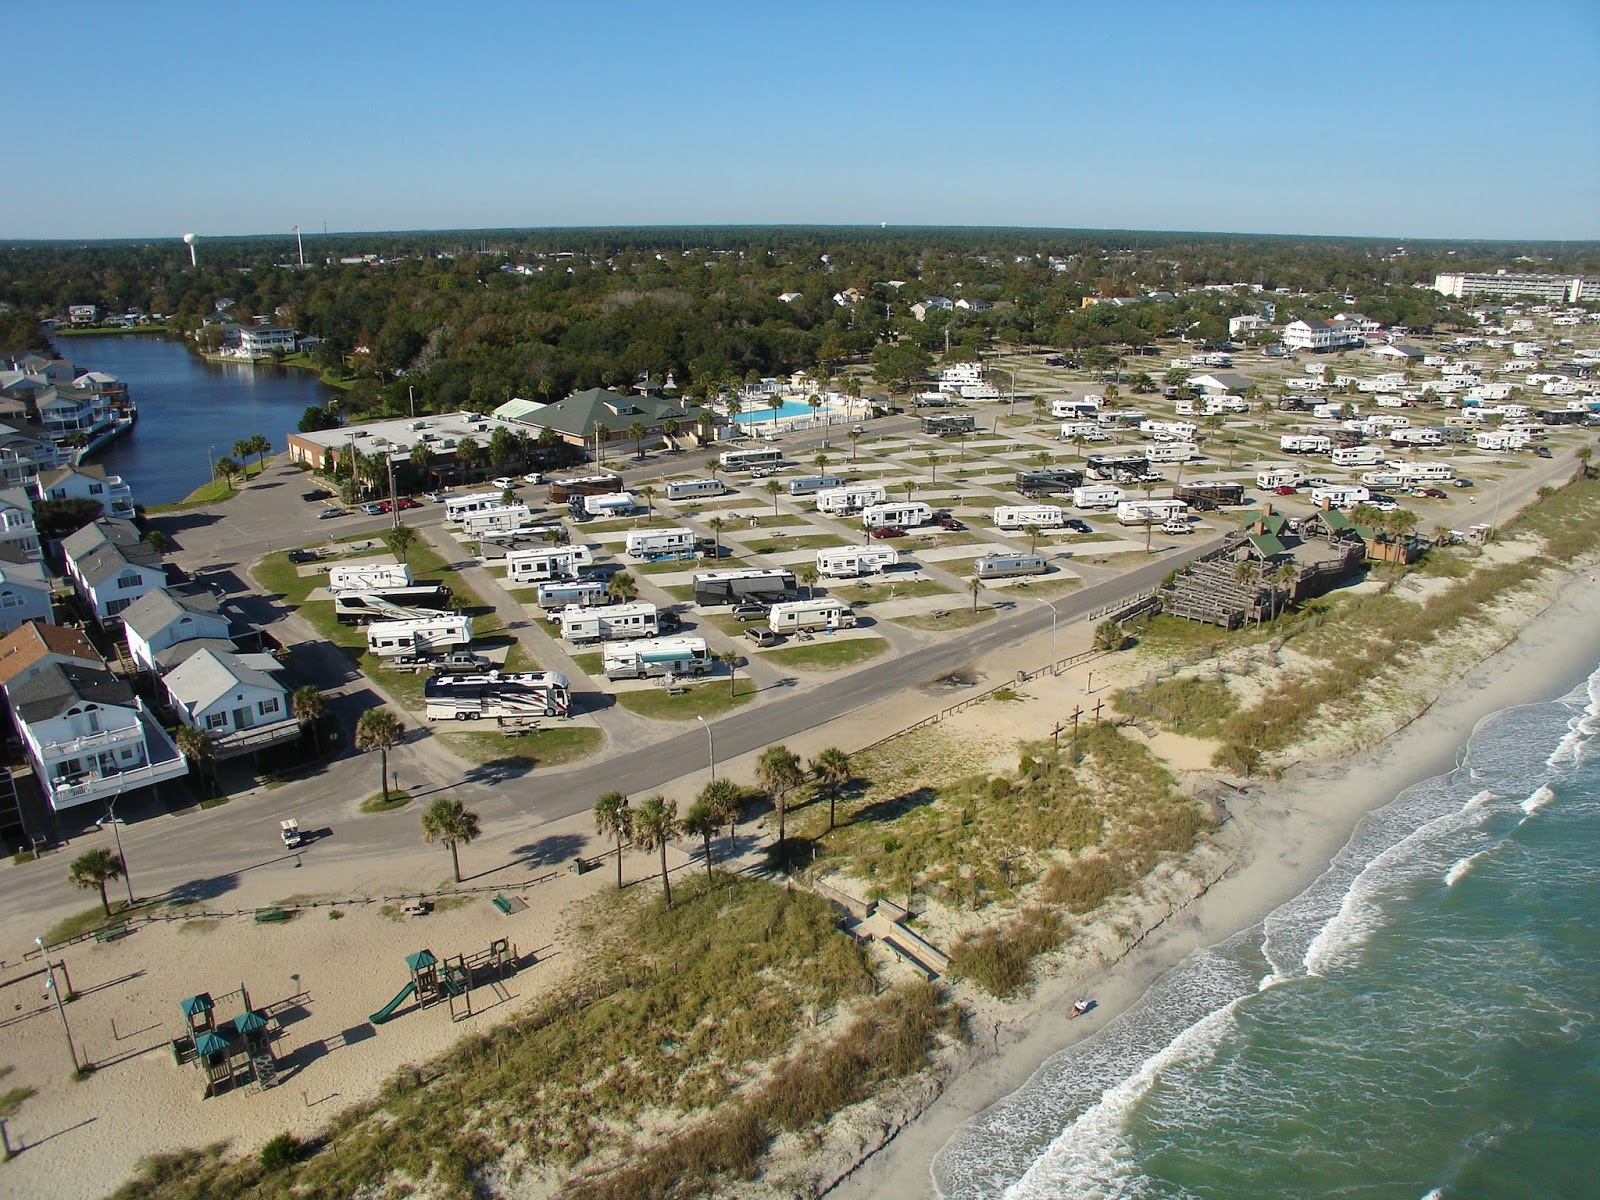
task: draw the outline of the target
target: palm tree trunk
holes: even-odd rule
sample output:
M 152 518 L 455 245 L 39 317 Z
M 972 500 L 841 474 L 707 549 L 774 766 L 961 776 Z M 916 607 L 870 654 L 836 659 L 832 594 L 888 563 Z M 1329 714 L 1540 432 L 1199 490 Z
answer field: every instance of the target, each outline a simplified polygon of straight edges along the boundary
M 829 814 L 829 831 L 831 832 L 835 827 L 835 818 L 837 793 L 836 789 L 830 787 L 829 792 L 829 799 L 830 803 Z
M 617 860 L 617 887 L 619 891 L 623 889 L 623 841 L 621 832 L 619 831 L 616 838 Z
M 460 884 L 462 880 L 459 864 L 458 844 L 454 841 L 450 841 L 449 846 L 452 854 L 454 878 L 456 883 Z
M 110 916 L 109 904 L 107 894 L 107 886 L 105 878 L 99 881 L 99 889 L 104 915 L 108 917 Z
M 779 828 L 778 847 L 781 855 L 786 839 L 786 796 L 781 793 L 777 800 L 777 808 L 779 820 Z
M 704 840 L 705 858 L 708 876 L 708 883 L 713 880 L 712 867 L 713 863 L 712 856 L 712 837 L 709 826 L 704 834 Z
M 389 800 L 387 758 L 387 749 L 381 749 L 380 785 L 383 800 L 386 804 Z
M 665 905 L 670 909 L 672 905 L 670 883 L 666 861 L 666 839 L 662 838 L 659 848 L 660 863 L 664 892 Z

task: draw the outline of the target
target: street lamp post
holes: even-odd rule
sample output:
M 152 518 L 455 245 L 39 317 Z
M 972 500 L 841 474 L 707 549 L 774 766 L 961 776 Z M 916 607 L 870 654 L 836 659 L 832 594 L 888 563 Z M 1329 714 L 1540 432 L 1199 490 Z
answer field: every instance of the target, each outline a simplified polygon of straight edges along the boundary
M 115 816 L 115 804 L 122 797 L 120 792 L 107 803 L 107 815 L 94 823 L 102 828 L 108 825 L 113 829 L 117 850 L 118 859 L 122 865 L 124 877 L 128 892 L 128 904 L 131 909 L 135 903 L 134 893 L 131 884 L 131 876 L 120 840 L 120 827 L 126 823 Z
M 54 973 L 54 965 L 45 949 L 43 937 L 36 937 L 35 941 L 44 955 L 48 975 L 46 987 L 53 997 L 62 1024 L 75 1074 L 81 1069 L 66 1016 L 62 998 Z
M 214 453 L 214 445 L 208 445 L 208 481 L 215 478 Z
M 715 782 L 715 769 L 716 765 L 713 732 L 711 724 L 705 721 L 703 716 L 697 715 L 697 719 L 705 728 L 708 739 L 708 755 L 710 771 L 710 782 Z

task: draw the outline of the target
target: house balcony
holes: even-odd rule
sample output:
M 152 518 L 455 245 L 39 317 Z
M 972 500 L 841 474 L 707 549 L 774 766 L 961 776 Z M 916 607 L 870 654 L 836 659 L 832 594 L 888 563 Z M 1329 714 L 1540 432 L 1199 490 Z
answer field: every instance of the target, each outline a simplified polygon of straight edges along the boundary
M 213 735 L 213 756 L 219 761 L 258 751 L 297 739 L 301 735 L 302 727 L 297 720 L 288 719 L 237 731 L 221 736 Z
M 86 753 L 97 753 L 132 743 L 141 743 L 145 737 L 141 724 L 136 721 L 125 726 L 84 735 L 74 739 L 41 743 L 39 748 L 41 756 L 46 762 L 77 757 Z
M 147 712 L 140 710 L 137 727 L 142 736 L 146 759 L 144 763 L 124 769 L 97 769 L 70 776 L 48 779 L 48 773 L 37 760 L 34 766 L 41 780 L 49 780 L 44 787 L 52 809 L 56 811 L 85 804 L 107 801 L 126 792 L 183 777 L 188 774 L 189 765 L 165 731 Z M 89 746 L 84 749 L 95 750 L 100 748 Z

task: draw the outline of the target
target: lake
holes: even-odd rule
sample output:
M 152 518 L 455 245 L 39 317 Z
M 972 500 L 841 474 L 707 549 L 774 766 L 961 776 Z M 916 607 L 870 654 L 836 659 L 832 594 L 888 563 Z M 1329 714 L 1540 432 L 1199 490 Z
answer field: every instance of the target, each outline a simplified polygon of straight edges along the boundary
M 139 421 L 130 433 L 96 453 L 90 461 L 129 481 L 136 504 L 153 505 L 178 502 L 210 479 L 209 459 L 231 454 L 232 444 L 259 432 L 270 439 L 274 454 L 285 450 L 285 434 L 296 429 L 306 407 L 325 405 L 333 392 L 313 372 L 274 366 L 207 362 L 178 341 L 141 335 L 55 339 L 56 353 L 72 361 L 78 369 L 104 371 L 126 382 L 139 409 Z

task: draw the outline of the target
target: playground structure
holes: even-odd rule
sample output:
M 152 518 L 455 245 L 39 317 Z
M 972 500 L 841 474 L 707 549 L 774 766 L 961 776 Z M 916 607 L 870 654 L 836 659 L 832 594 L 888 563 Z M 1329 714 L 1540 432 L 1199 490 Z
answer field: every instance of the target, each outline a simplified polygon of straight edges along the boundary
M 263 1090 L 277 1083 L 277 1062 L 271 1046 L 272 1032 L 268 1018 L 260 1011 L 253 1008 L 246 986 L 242 982 L 238 990 L 220 997 L 223 1004 L 237 996 L 242 1010 L 239 1016 L 219 1023 L 215 1020 L 218 1004 L 209 993 L 199 993 L 180 1002 L 188 1033 L 171 1041 L 174 1060 L 180 1066 L 191 1062 L 205 1074 L 204 1097 L 209 1098 L 245 1083 L 253 1083 Z
M 515 947 L 507 938 L 496 938 L 486 950 L 472 955 L 460 955 L 440 961 L 427 947 L 405 958 L 411 979 L 390 1002 L 369 1017 L 372 1024 L 381 1025 L 394 1018 L 403 1003 L 414 997 L 420 1009 L 443 1001 L 447 1002 L 452 1022 L 473 1016 L 471 994 L 475 987 L 490 986 L 499 1000 L 510 999 L 502 985 L 506 978 L 515 974 L 523 965 Z M 464 1004 L 463 1012 L 457 1012 L 457 1000 Z

